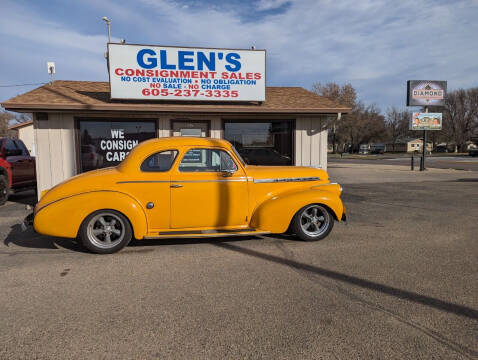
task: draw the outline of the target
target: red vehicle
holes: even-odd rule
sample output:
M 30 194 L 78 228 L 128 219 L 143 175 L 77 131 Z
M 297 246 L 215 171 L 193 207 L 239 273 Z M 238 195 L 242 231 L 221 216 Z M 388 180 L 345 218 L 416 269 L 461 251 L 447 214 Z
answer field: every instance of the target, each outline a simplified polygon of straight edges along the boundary
M 0 138 L 0 205 L 3 205 L 7 200 L 9 195 L 14 192 L 31 189 L 36 189 L 36 182 L 35 159 L 30 154 L 23 142 L 17 139 L 4 138 Z

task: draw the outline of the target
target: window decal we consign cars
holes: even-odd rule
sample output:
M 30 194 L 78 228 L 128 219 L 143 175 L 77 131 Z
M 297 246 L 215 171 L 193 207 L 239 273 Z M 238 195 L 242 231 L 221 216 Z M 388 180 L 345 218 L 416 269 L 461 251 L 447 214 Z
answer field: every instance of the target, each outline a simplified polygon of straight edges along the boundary
M 109 43 L 108 47 L 109 59 L 109 71 L 111 99 L 173 100 L 232 101 L 265 101 L 265 50 L 243 50 L 221 49 L 189 48 L 119 44 Z

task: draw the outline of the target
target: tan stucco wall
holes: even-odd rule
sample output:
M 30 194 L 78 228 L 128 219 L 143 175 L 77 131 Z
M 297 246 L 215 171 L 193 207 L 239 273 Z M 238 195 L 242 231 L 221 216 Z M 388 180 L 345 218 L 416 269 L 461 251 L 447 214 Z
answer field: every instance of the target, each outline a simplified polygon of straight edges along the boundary
M 71 114 L 67 113 L 48 113 L 48 120 L 38 120 L 34 115 L 34 141 L 35 145 L 38 194 L 77 174 L 76 142 L 75 125 L 74 117 L 89 117 L 93 115 L 86 113 Z M 320 166 L 327 169 L 327 131 L 324 127 L 324 120 L 318 117 L 296 117 L 296 126 L 293 138 L 295 150 L 295 164 L 302 166 Z M 213 115 L 195 116 L 179 114 L 161 114 L 161 116 L 141 115 L 124 115 L 128 118 L 158 118 L 158 137 L 165 137 L 170 136 L 171 120 L 211 120 L 211 138 L 221 138 L 223 134 L 222 116 Z M 279 119 L 279 116 L 248 115 L 250 116 L 234 116 L 235 119 Z M 99 114 L 94 117 L 108 118 L 108 115 Z M 288 116 L 283 119 L 293 119 L 294 117 Z M 119 115 L 110 115 L 117 118 Z
M 66 179 L 76 175 L 75 133 L 74 128 L 74 123 L 72 115 L 57 113 L 48 113 L 48 120 L 39 120 L 34 116 L 34 136 L 36 148 L 36 165 L 38 194 L 40 195 L 43 190 L 48 189 Z
M 324 124 L 322 119 L 315 117 L 296 117 L 295 144 L 295 164 L 299 166 L 320 166 L 326 170 L 327 168 L 327 129 L 323 129 Z
M 33 123 L 29 125 L 25 126 L 18 129 L 18 138 L 23 141 L 23 142 L 32 156 L 36 156 L 36 152 L 34 138 L 34 128 Z

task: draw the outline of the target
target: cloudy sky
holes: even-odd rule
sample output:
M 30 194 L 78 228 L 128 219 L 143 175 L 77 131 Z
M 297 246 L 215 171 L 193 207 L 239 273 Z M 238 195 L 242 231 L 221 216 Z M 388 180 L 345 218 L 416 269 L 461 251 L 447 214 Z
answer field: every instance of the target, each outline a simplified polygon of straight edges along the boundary
M 267 81 L 269 86 L 301 86 L 310 89 L 314 82 L 349 82 L 358 90 L 359 98 L 368 104 L 375 103 L 385 110 L 389 106 L 405 106 L 406 79 L 424 79 L 447 80 L 449 89 L 478 86 L 478 0 L 376 0 L 260 0 L 256 1 L 192 0 L 163 1 L 159 0 L 97 0 L 67 1 L 55 0 L 43 1 L 1 0 L 0 43 L 0 102 L 29 90 L 35 86 L 9 87 L 4 85 L 44 82 L 48 80 L 46 61 L 56 61 L 56 79 L 108 81 L 104 55 L 106 39 L 106 25 L 100 18 L 107 15 L 112 21 L 112 33 L 114 40 L 125 39 L 128 43 L 231 48 L 249 48 L 253 45 L 267 50 Z

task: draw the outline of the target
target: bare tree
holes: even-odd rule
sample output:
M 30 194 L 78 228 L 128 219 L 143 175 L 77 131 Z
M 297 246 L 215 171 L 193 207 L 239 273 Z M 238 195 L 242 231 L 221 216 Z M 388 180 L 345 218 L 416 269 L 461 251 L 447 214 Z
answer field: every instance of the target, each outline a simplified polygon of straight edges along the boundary
M 459 89 L 448 93 L 445 102 L 443 125 L 447 135 L 456 144 L 456 151 L 462 152 L 466 151 L 466 142 L 470 140 L 473 133 L 478 127 L 478 88 L 472 88 L 470 89 Z
M 355 108 L 357 100 L 357 96 L 356 91 L 350 83 L 342 85 L 332 82 L 324 84 L 317 82 L 312 86 L 312 91 L 333 101 L 343 106 Z M 347 121 L 347 115 L 344 115 L 339 124 L 335 121 L 333 122 L 330 135 L 334 154 L 337 150 L 337 144 L 345 141 L 343 134 L 338 130 L 343 122 Z
M 324 84 L 324 85 L 317 81 L 312 87 L 312 91 L 319 95 L 324 96 L 344 106 L 353 108 L 356 105 L 357 97 L 356 91 L 353 86 L 349 83 L 342 85 L 338 85 L 337 83 L 331 82 Z
M 391 107 L 387 112 L 385 116 L 385 121 L 387 133 L 386 136 L 387 140 L 392 143 L 392 151 L 395 151 L 395 145 L 400 138 L 410 135 L 409 122 L 411 118 L 411 114 L 408 110 L 402 109 L 402 110 L 395 107 Z
M 8 129 L 10 121 L 16 117 L 14 115 L 3 110 L 0 110 L 0 137 L 9 135 L 8 134 Z
M 350 114 L 348 114 L 344 121 L 339 126 L 340 131 L 347 135 L 346 140 L 351 146 L 352 151 L 358 150 L 359 145 L 372 142 L 373 141 L 379 141 L 384 140 L 384 135 L 386 132 L 384 116 L 381 113 L 380 109 L 374 104 L 367 106 L 360 102 L 359 102 Z

